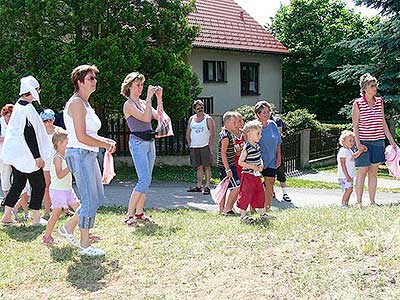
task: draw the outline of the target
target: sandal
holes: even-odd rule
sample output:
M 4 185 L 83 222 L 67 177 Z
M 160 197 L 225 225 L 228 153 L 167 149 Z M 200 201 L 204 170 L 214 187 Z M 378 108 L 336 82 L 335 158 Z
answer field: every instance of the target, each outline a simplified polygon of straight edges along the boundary
M 4 227 L 7 226 L 13 226 L 18 224 L 18 222 L 14 220 L 10 221 L 7 222 L 1 221 L 1 223 Z
M 210 193 L 210 188 L 209 187 L 205 187 L 203 193 L 203 195 L 209 195 Z
M 225 216 L 234 216 L 237 214 L 232 210 L 229 211 L 224 213 Z
M 283 196 L 283 200 L 287 202 L 291 202 L 292 201 L 290 197 L 289 198 L 288 194 L 284 194 Z
M 269 215 L 265 213 L 260 215 L 260 220 L 263 221 L 268 221 L 272 219 L 276 219 L 276 217 L 271 215 Z
M 248 216 L 245 216 L 241 218 L 241 221 L 246 224 L 253 224 L 255 220 L 252 218 Z
M 138 227 L 139 225 L 133 216 L 129 216 L 128 218 L 123 221 L 124 224 L 129 226 Z
M 192 187 L 187 190 L 187 192 L 202 192 L 202 188 L 200 187 L 199 187 L 195 186 L 197 187 Z
M 86 248 L 81 248 L 78 253 L 80 255 L 85 255 L 94 257 L 97 256 L 104 256 L 105 254 L 106 253 L 102 250 L 98 249 L 93 246 L 90 246 Z
M 65 226 L 62 226 L 58 228 L 58 233 L 65 238 L 68 243 L 74 247 L 75 247 L 79 248 L 80 246 L 78 242 L 76 240 L 73 234 L 69 234 L 65 228 Z
M 144 223 L 150 224 L 154 224 L 155 223 L 153 219 L 151 217 L 147 216 L 143 213 L 135 215 L 136 221 L 140 221 Z

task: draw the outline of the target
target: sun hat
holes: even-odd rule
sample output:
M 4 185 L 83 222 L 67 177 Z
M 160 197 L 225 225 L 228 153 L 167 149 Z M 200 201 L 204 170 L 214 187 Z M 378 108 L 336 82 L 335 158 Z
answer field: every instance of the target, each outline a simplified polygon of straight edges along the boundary
M 46 122 L 44 121 L 55 119 L 55 112 L 51 109 L 44 109 L 40 114 L 40 116 L 43 122 Z
M 27 93 L 31 93 L 31 96 L 32 94 L 34 100 L 38 101 L 40 104 L 40 99 L 38 91 L 36 89 L 40 87 L 39 82 L 32 76 L 31 75 L 21 78 L 20 83 L 20 90 L 19 95 L 22 95 Z

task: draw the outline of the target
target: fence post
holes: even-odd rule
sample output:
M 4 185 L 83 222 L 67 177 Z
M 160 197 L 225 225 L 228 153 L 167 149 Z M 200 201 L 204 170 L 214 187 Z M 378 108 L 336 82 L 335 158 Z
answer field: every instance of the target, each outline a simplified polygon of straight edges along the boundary
M 310 152 L 310 129 L 303 129 L 300 136 L 300 168 L 303 169 L 308 166 L 309 162 Z
M 222 126 L 222 115 L 211 115 L 212 119 L 213 118 L 215 125 L 215 139 L 212 151 L 213 153 L 213 163 L 215 166 L 217 162 L 218 144 L 219 138 L 219 134 L 221 130 Z

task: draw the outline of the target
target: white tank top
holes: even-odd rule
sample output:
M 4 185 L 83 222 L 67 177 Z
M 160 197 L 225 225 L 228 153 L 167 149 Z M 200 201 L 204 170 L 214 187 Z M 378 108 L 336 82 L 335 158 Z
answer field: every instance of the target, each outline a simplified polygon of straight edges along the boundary
M 73 121 L 68 112 L 69 104 L 72 99 L 79 99 L 83 101 L 79 96 L 73 95 L 68 101 L 63 111 L 64 121 L 68 135 L 68 141 L 67 148 L 79 148 L 88 150 L 98 152 L 98 147 L 92 147 L 82 143 L 78 141 L 76 135 L 74 126 Z M 89 104 L 84 102 L 84 105 L 86 109 L 86 131 L 87 135 L 97 138 L 98 136 L 97 132 L 101 127 L 101 122 L 94 110 Z
M 200 122 L 195 122 L 195 117 L 193 116 L 191 120 L 190 127 L 191 131 L 190 132 L 191 148 L 200 148 L 204 147 L 208 145 L 210 136 L 210 132 L 207 126 L 207 120 L 209 116 L 205 115 L 204 119 Z

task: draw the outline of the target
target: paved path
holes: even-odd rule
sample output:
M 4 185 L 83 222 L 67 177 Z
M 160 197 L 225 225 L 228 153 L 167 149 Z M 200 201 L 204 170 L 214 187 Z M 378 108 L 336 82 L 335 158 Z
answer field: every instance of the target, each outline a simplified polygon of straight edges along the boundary
M 175 183 L 153 182 L 149 191 L 146 202 L 146 207 L 151 208 L 165 209 L 184 208 L 207 210 L 217 210 L 217 206 L 212 201 L 210 196 L 205 196 L 200 193 L 188 193 L 186 190 L 190 184 L 184 183 Z M 341 193 L 339 189 L 335 190 L 313 189 L 300 189 L 288 188 L 289 194 L 294 202 L 290 203 L 275 201 L 273 203 L 273 207 L 277 209 L 293 208 L 298 207 L 315 207 L 336 205 L 340 205 Z M 112 184 L 105 186 L 105 205 L 110 206 L 127 206 L 129 198 L 134 182 L 119 182 L 114 180 Z M 381 204 L 400 203 L 400 194 L 396 193 L 377 193 L 376 202 Z M 364 205 L 368 205 L 369 201 L 368 197 L 368 193 L 364 193 Z M 356 202 L 354 192 L 350 201 L 351 204 Z M 280 187 L 277 190 L 277 198 L 281 199 Z
M 295 178 L 300 179 L 305 179 L 315 181 L 333 182 L 337 183 L 337 175 L 333 173 L 323 172 L 310 172 L 308 173 L 302 174 L 299 176 L 295 176 Z M 378 178 L 378 187 L 383 188 L 400 188 L 400 180 L 388 179 Z M 366 185 L 367 183 L 368 178 L 366 179 Z

